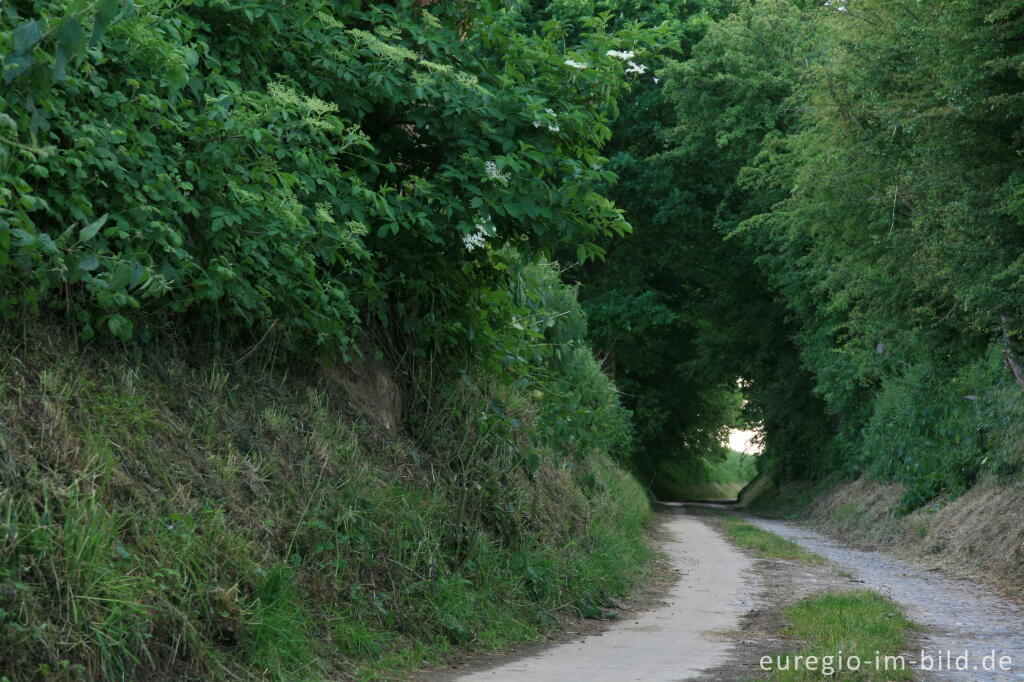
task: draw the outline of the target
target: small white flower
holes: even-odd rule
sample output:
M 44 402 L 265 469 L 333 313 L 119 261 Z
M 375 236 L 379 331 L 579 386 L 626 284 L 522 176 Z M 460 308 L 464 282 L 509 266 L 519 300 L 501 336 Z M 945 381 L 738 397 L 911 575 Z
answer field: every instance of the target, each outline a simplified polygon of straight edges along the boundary
M 622 51 L 610 50 L 606 52 L 606 55 L 619 59 L 623 61 L 627 61 L 631 59 L 635 56 L 635 53 L 631 51 Z
M 567 59 L 564 63 L 566 65 L 576 69 L 581 70 L 588 68 L 588 64 L 571 59 Z
M 540 120 L 534 120 L 533 125 L 536 129 L 546 125 L 547 129 L 552 132 L 560 132 L 560 127 L 557 123 L 553 121 L 546 123 Z M 553 109 L 547 108 L 544 112 L 553 119 L 557 118 L 557 114 Z
M 647 67 L 641 64 L 637 64 L 633 61 L 628 62 L 629 67 L 626 71 L 627 74 L 632 73 L 641 74 L 646 73 Z
M 653 77 L 652 79 L 655 85 L 656 84 L 660 83 L 660 79 L 657 77 Z
M 489 215 L 479 218 L 475 224 L 476 231 L 463 237 L 463 242 L 467 251 L 473 251 L 478 248 L 484 248 L 486 239 L 494 234 L 494 228 Z
M 463 238 L 464 245 L 467 251 L 473 251 L 478 248 L 482 248 L 485 244 L 485 236 L 481 233 L 478 232 L 466 235 Z
M 486 161 L 484 167 L 486 173 L 490 178 L 505 182 L 509 180 L 511 176 L 509 173 L 501 172 L 494 161 Z

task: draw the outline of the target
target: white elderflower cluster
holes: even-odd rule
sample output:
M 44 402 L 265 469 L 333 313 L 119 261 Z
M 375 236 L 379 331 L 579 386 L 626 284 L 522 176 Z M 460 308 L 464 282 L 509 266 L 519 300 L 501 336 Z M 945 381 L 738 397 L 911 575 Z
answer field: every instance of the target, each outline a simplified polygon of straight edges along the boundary
M 463 239 L 464 244 L 467 251 L 473 251 L 478 248 L 482 248 L 485 244 L 486 238 L 486 234 L 482 232 L 478 231 L 464 236 Z
M 583 62 L 578 61 L 573 59 L 566 59 L 564 64 L 571 67 L 575 69 L 582 70 L 588 68 L 588 64 Z
M 495 161 L 486 161 L 484 165 L 484 169 L 487 176 L 498 181 L 507 182 L 511 177 L 510 173 L 500 171 Z
M 631 51 L 622 51 L 610 50 L 606 52 L 606 55 L 624 61 L 628 61 L 632 59 L 635 55 L 635 53 Z
M 640 75 L 646 72 L 647 67 L 641 64 L 636 64 L 635 62 L 629 61 L 629 68 L 625 69 L 627 74 L 634 73 Z
M 533 124 L 534 128 L 539 128 L 545 125 L 550 132 L 560 132 L 560 126 L 553 120 L 546 124 L 542 121 L 534 119 Z M 549 115 L 552 119 L 557 119 L 557 114 L 551 109 L 545 109 L 545 113 Z
M 463 242 L 467 251 L 472 251 L 485 246 L 487 238 L 493 236 L 494 228 L 489 215 L 485 215 L 479 219 L 474 225 L 475 231 L 463 237 Z

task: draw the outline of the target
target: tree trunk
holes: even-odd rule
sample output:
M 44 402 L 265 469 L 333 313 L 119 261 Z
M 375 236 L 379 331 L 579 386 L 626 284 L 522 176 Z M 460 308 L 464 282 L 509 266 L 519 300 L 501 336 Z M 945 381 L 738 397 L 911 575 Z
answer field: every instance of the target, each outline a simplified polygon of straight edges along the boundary
M 1005 362 L 1007 366 L 1013 374 L 1018 384 L 1024 389 L 1024 369 L 1018 356 L 1013 347 L 1013 339 L 1010 330 L 1010 318 L 1002 315 L 1003 333 L 1005 344 L 1004 352 Z

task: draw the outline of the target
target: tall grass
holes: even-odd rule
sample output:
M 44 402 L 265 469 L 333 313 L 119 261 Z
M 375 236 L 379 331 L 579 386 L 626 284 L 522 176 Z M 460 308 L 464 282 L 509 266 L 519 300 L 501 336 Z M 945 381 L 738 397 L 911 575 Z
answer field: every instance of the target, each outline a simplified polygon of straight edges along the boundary
M 187 349 L 148 351 L 133 358 L 112 352 L 77 353 L 74 341 L 53 328 L 26 328 L 24 338 L 0 331 L 0 336 L 0 494 L 0 674 L 11 679 L 113 680 L 159 678 L 309 680 L 348 676 L 371 679 L 430 664 L 455 648 L 490 649 L 537 637 L 569 612 L 590 615 L 637 582 L 648 554 L 643 533 L 649 514 L 645 492 L 604 454 L 594 451 L 566 457 L 549 448 L 528 467 L 521 453 L 538 443 L 525 439 L 538 408 L 529 393 L 479 380 L 439 382 L 409 437 L 388 432 L 352 409 L 344 390 L 316 368 L 265 369 L 263 359 L 241 366 L 222 359 L 199 360 Z M 507 418 L 493 419 L 493 401 L 500 400 Z

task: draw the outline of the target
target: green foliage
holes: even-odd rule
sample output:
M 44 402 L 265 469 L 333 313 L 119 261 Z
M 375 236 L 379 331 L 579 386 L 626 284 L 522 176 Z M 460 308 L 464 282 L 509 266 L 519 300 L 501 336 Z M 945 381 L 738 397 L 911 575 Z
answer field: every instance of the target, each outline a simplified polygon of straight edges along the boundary
M 962 493 L 986 469 L 1008 475 L 1020 470 L 1018 383 L 1010 369 L 1021 364 L 1020 217 L 1014 206 L 1019 172 L 1019 75 L 1013 68 L 1018 8 L 996 3 L 857 2 L 857 7 L 787 0 L 762 0 L 730 8 L 705 24 L 681 60 L 662 69 L 661 99 L 672 107 L 626 109 L 616 125 L 642 131 L 609 156 L 624 164 L 623 183 L 612 191 L 636 228 L 636 237 L 612 248 L 607 265 L 593 268 L 587 299 L 598 346 L 636 349 L 619 382 L 636 400 L 638 440 L 654 459 L 687 457 L 685 429 L 689 423 L 723 424 L 722 415 L 698 401 L 741 377 L 748 421 L 764 426 L 766 466 L 777 479 L 815 479 L 864 473 L 904 483 L 908 510 L 937 495 Z M 667 376 L 692 402 L 652 400 Z M 669 461 L 664 470 L 688 468 Z
M 759 262 L 798 320 L 801 357 L 834 420 L 835 443 L 849 471 L 868 471 L 907 485 L 906 510 L 944 491 L 956 495 L 971 484 L 986 464 L 1006 468 L 1008 461 L 992 456 L 1006 448 L 994 438 L 994 425 L 1013 418 L 1018 409 L 996 397 L 1012 386 L 1013 376 L 999 366 L 1004 348 L 1015 354 L 1020 295 L 1011 275 L 1020 252 L 1019 227 L 1001 200 L 1013 178 L 1016 151 L 1009 130 L 1019 113 L 1004 100 L 1006 68 L 996 56 L 1005 46 L 1007 25 L 989 7 L 948 2 L 919 11 L 915 3 L 859 3 L 856 12 L 816 11 L 811 14 L 820 31 L 819 50 L 802 70 L 787 111 L 801 111 L 784 136 L 767 140 L 739 180 L 748 191 L 774 191 L 781 201 L 745 222 L 738 231 L 765 251 Z
M 412 334 L 423 347 L 451 347 L 487 330 L 471 330 L 476 289 L 493 284 L 490 254 L 507 243 L 533 254 L 566 244 L 580 260 L 599 255 L 596 237 L 629 230 L 619 211 L 592 188 L 612 182 L 599 148 L 608 140 L 616 97 L 628 87 L 629 79 L 605 51 L 621 43 L 644 45 L 656 35 L 631 26 L 611 33 L 599 16 L 582 21 L 571 43 L 517 31 L 515 12 L 468 5 L 338 3 L 325 0 L 237 5 L 218 0 L 140 3 L 15 1 L 0 12 L 0 44 L 6 85 L 0 103 L 0 315 L 51 307 L 78 321 L 85 334 L 145 339 L 182 322 L 223 341 L 239 335 L 260 338 L 271 329 L 294 352 L 344 353 L 372 319 Z M 589 68 L 575 70 L 566 59 L 585 61 Z
M 742 489 L 757 476 L 758 457 L 728 450 L 722 459 L 664 459 L 658 463 L 651 489 L 659 500 L 735 500 Z
M 794 54 L 788 39 L 799 35 L 804 51 L 816 45 L 801 9 L 791 3 L 702 3 L 665 5 L 657 3 L 615 3 L 624 14 L 669 22 L 677 42 L 660 56 L 685 58 L 678 62 L 668 60 L 623 103 L 608 154 L 621 182 L 608 190 L 636 228 L 634 236 L 610 243 L 607 260 L 585 266 L 579 276 L 594 343 L 604 354 L 634 416 L 638 445 L 637 465 L 647 483 L 668 496 L 702 479 L 705 464 L 722 458 L 724 437 L 730 426 L 764 424 L 770 461 L 781 468 L 796 468 L 792 460 L 810 448 L 820 448 L 830 429 L 819 400 L 809 393 L 812 381 L 795 356 L 793 323 L 757 265 L 758 245 L 722 240 L 750 211 L 771 205 L 778 194 L 762 192 L 746 196 L 736 188 L 736 177 L 765 137 L 793 121 L 793 112 L 779 113 L 799 68 L 778 58 Z M 748 403 L 740 415 L 738 378 Z
M 592 353 L 587 340 L 587 321 L 578 301 L 576 289 L 562 284 L 556 267 L 545 264 L 522 264 L 514 274 L 513 288 L 524 313 L 514 319 L 513 329 L 521 328 L 525 332 L 518 340 L 515 354 L 509 353 L 506 358 L 528 358 L 515 384 L 535 391 L 540 408 L 537 436 L 543 442 L 562 444 L 565 454 L 574 453 L 579 456 L 592 452 L 610 452 L 626 463 L 632 454 L 632 426 L 629 412 L 621 407 L 615 386 Z

